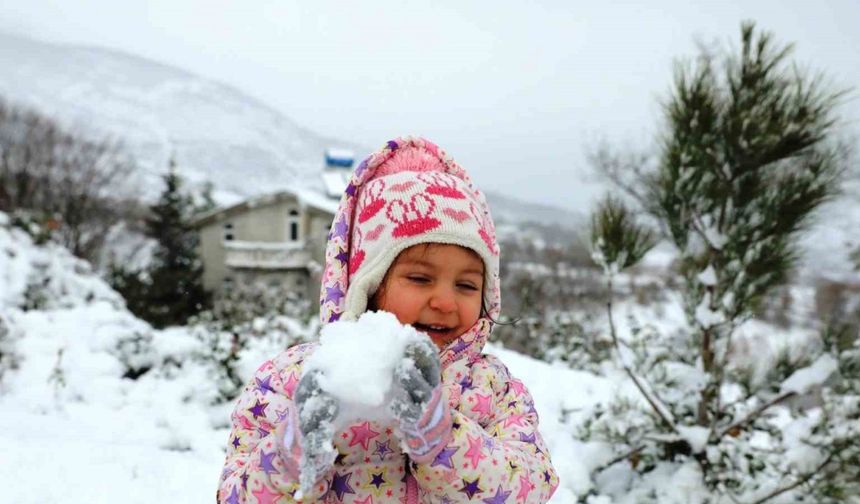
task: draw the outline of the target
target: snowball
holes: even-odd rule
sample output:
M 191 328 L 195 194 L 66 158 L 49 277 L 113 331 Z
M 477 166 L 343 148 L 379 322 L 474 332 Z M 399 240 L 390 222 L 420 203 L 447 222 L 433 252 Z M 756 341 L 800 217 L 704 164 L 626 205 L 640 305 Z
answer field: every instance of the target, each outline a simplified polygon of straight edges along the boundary
M 825 381 L 838 369 L 838 362 L 829 354 L 822 354 L 811 366 L 797 370 L 782 383 L 781 390 L 784 392 L 794 392 L 798 394 L 803 394 L 809 391 L 809 389 L 817 385 L 821 385 Z
M 402 359 L 407 344 L 428 338 L 410 326 L 401 324 L 393 314 L 381 311 L 364 313 L 357 321 L 340 321 L 324 326 L 321 332 L 320 345 L 306 362 L 303 373 L 315 370 L 321 370 L 320 387 L 340 401 L 340 409 L 334 425 L 342 427 L 354 420 L 386 421 L 391 418 L 386 406 L 391 399 L 394 370 Z

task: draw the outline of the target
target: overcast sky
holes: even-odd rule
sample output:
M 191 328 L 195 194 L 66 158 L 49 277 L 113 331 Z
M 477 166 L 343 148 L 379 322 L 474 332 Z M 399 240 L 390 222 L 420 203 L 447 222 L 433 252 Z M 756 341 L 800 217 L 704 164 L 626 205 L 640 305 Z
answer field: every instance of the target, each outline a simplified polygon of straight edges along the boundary
M 0 29 L 54 42 L 69 42 L 117 48 L 229 83 L 283 111 L 299 124 L 321 133 L 374 147 L 404 132 L 424 135 L 442 145 L 472 173 L 481 187 L 576 209 L 587 209 L 594 191 L 567 171 L 585 168 L 584 149 L 603 139 L 622 145 L 646 146 L 653 137 L 660 117 L 659 101 L 671 84 L 673 58 L 695 55 L 695 40 L 737 43 L 740 20 L 752 19 L 784 41 L 795 41 L 797 61 L 827 73 L 838 87 L 860 87 L 860 0 L 576 1 L 340 1 L 103 0 L 91 1 L 4 0 L 0 9 Z M 842 112 L 847 129 L 860 132 L 860 95 L 856 90 Z

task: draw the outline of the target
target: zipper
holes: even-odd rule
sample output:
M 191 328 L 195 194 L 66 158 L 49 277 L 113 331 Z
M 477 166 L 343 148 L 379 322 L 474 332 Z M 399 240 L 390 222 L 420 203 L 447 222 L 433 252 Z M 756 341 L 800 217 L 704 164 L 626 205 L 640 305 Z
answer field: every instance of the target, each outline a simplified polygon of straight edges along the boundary
M 417 481 L 411 471 L 409 467 L 409 463 L 407 461 L 406 466 L 406 504 L 419 504 L 418 490 L 418 486 Z

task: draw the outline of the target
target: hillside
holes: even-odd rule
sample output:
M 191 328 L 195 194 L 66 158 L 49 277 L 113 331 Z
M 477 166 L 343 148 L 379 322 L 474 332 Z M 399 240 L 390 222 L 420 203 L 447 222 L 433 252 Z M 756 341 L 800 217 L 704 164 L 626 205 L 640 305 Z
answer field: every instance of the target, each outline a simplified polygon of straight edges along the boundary
M 170 154 L 174 153 L 183 174 L 194 183 L 211 180 L 218 190 L 219 200 L 226 202 L 272 190 L 287 183 L 293 178 L 320 169 L 324 150 L 332 146 L 358 148 L 348 142 L 330 138 L 305 130 L 279 112 L 231 87 L 196 76 L 182 70 L 124 53 L 98 48 L 56 45 L 0 33 L 0 96 L 32 107 L 58 118 L 70 127 L 91 130 L 96 134 L 121 139 L 140 165 L 141 186 L 150 197 L 159 187 L 158 175 L 165 171 Z

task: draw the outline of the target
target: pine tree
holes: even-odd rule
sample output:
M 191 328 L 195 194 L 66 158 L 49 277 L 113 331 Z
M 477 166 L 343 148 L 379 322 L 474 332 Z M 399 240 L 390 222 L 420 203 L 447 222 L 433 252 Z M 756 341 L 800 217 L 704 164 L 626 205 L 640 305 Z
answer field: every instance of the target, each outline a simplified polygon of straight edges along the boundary
M 188 318 L 198 313 L 209 304 L 209 296 L 202 286 L 202 264 L 197 254 L 198 238 L 196 232 L 190 225 L 190 219 L 193 212 L 192 198 L 182 193 L 182 179 L 176 171 L 175 162 L 171 159 L 169 172 L 163 177 L 165 187 L 157 203 L 150 207 L 150 215 L 146 220 L 146 233 L 156 240 L 157 244 L 152 261 L 145 272 L 127 272 L 115 265 L 111 274 L 112 284 L 126 297 L 129 310 L 159 328 L 188 322 Z
M 184 324 L 190 316 L 200 312 L 207 304 L 207 296 L 202 285 L 202 265 L 197 252 L 198 238 L 196 232 L 190 226 L 189 220 L 193 210 L 192 200 L 181 192 L 181 178 L 177 172 L 175 162 L 171 158 L 170 171 L 164 176 L 165 188 L 158 202 L 151 207 L 151 215 L 146 222 L 147 234 L 158 242 L 149 274 L 151 281 L 149 296 L 150 321 L 159 328 L 173 324 Z
M 193 199 L 193 211 L 194 215 L 200 215 L 212 211 L 218 207 L 213 195 L 214 185 L 211 181 L 207 181 L 203 185 L 201 190 L 197 197 Z
M 752 23 L 742 24 L 740 55 L 728 55 L 720 68 L 709 54 L 702 54 L 695 67 L 678 68 L 673 92 L 665 107 L 666 121 L 659 162 L 654 171 L 641 170 L 638 182 L 649 190 L 641 200 L 679 252 L 682 290 L 690 331 L 682 341 L 652 335 L 647 345 L 625 342 L 636 355 L 631 365 L 623 359 L 608 303 L 610 327 L 624 369 L 646 401 L 645 417 L 637 416 L 640 404 L 618 404 L 589 421 L 586 436 L 618 442 L 620 457 L 611 463 L 627 460 L 642 473 L 654 468 L 660 461 L 694 460 L 709 488 L 732 501 L 764 502 L 791 493 L 797 502 L 829 496 L 820 502 L 832 502 L 845 487 L 824 486 L 822 482 L 853 480 L 844 471 L 857 456 L 856 442 L 849 436 L 857 433 L 859 398 L 826 402 L 822 410 L 840 412 L 823 416 L 817 432 L 830 432 L 831 436 L 810 436 L 800 441 L 819 457 L 809 471 L 787 465 L 784 455 L 789 448 L 778 426 L 769 420 L 768 413 L 807 392 L 788 385 L 788 378 L 808 366 L 839 373 L 837 353 L 826 346 L 817 354 L 776 365 L 765 384 L 755 384 L 732 366 L 732 337 L 737 327 L 751 318 L 766 295 L 785 283 L 798 257 L 798 234 L 808 226 L 816 209 L 835 195 L 844 168 L 839 151 L 834 147 L 835 109 L 842 94 L 825 91 L 819 78 L 810 77 L 787 63 L 792 46 L 778 46 L 769 33 L 757 33 Z M 636 225 L 618 202 L 606 202 L 593 221 L 592 239 L 595 257 L 607 273 L 610 296 L 613 275 L 638 261 L 650 245 L 649 233 Z M 667 365 L 688 370 L 698 378 L 671 383 Z M 755 437 L 769 439 L 770 448 L 762 451 L 749 442 Z M 726 390 L 742 390 L 728 405 L 722 396 Z M 636 429 L 619 429 L 615 422 L 621 417 Z M 817 382 L 826 397 L 832 386 Z M 838 429 L 839 422 L 848 422 L 853 428 Z M 789 416 L 806 414 L 787 409 Z

